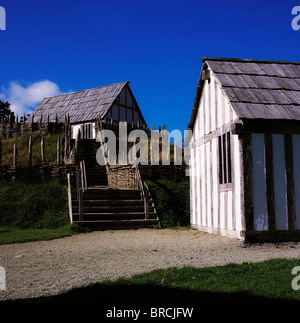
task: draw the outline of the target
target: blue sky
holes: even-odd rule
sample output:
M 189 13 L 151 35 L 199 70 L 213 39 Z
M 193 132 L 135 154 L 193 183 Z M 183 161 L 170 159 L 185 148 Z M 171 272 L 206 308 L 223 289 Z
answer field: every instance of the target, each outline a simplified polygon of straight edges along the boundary
M 206 56 L 300 61 L 300 31 L 295 31 L 291 28 L 292 8 L 300 3 L 295 1 L 249 1 L 155 0 L 149 1 L 139 0 L 117 1 L 89 0 L 38 0 L 0 0 L 0 5 L 6 9 L 7 31 L 0 31 L 0 98 L 13 100 L 13 108 L 19 112 L 34 110 L 41 96 L 81 90 L 130 80 L 130 85 L 148 124 L 156 127 L 165 124 L 170 131 L 174 129 L 186 130 L 190 116 L 197 84 L 202 64 L 201 57 Z

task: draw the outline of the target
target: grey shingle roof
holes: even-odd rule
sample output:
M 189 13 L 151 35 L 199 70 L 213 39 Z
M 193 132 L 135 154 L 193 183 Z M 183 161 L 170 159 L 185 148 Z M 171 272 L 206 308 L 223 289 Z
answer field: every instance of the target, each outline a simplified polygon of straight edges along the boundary
M 287 119 L 300 120 L 300 64 L 291 62 L 246 60 L 216 60 L 208 58 L 204 60 L 219 80 L 235 111 L 240 118 L 249 118 L 254 119 L 258 118 L 267 119 Z
M 300 63 L 296 62 L 274 61 L 239 59 L 215 58 L 206 57 L 202 59 L 203 63 L 201 75 L 206 68 L 210 69 L 219 81 L 230 102 L 232 107 L 240 118 L 251 119 L 271 119 L 300 120 Z M 189 125 L 189 129 L 193 124 L 195 110 L 201 95 L 203 81 L 200 75 L 192 116 Z
M 34 121 L 39 121 L 41 117 L 46 121 L 49 114 L 49 122 L 56 122 L 56 114 L 59 122 L 64 122 L 65 116 L 69 115 L 71 124 L 72 123 L 87 121 L 91 121 L 99 117 L 104 117 L 113 103 L 114 101 L 128 82 L 122 82 L 124 83 L 119 83 L 73 93 L 69 93 L 51 97 L 44 98 L 42 102 L 38 106 L 33 113 L 34 117 Z M 26 121 L 31 123 L 31 117 Z

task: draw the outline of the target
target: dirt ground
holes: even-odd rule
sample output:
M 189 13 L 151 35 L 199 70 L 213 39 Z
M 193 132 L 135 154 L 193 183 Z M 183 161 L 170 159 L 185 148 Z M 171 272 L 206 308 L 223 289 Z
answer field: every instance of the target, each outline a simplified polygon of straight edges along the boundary
M 273 243 L 255 244 L 244 247 L 238 240 L 197 231 L 193 229 L 188 230 L 154 229 L 141 229 L 137 230 L 100 231 L 76 235 L 56 240 L 4 245 L 0 246 L 0 265 L 6 270 L 6 291 L 0 290 L 0 300 L 26 298 L 54 295 L 75 287 L 84 286 L 107 279 L 115 279 L 122 276 L 128 277 L 134 274 L 149 271 L 154 269 L 189 265 L 197 267 L 223 265 L 229 263 L 255 262 L 273 258 L 300 258 L 300 243 Z

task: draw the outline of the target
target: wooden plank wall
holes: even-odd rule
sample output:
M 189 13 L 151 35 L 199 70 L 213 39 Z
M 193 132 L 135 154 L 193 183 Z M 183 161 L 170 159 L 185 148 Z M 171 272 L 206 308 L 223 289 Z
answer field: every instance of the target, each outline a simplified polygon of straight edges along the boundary
M 199 230 L 249 240 L 295 240 L 300 239 L 300 134 L 285 133 L 283 128 L 279 128 L 273 133 L 263 133 L 264 129 L 259 130 L 259 133 L 252 133 L 231 134 L 230 138 L 231 142 L 232 181 L 228 184 L 220 184 L 219 171 L 219 136 L 230 131 L 237 117 L 213 73 L 211 73 L 211 79 L 205 81 L 194 126 L 191 144 L 191 175 L 190 179 L 191 215 L 191 225 Z
M 230 106 L 227 98 L 224 94 L 216 78 L 212 74 L 210 80 L 206 80 L 204 86 L 194 127 L 191 145 L 191 174 L 190 178 L 191 216 L 191 224 L 197 229 L 213 233 L 218 233 L 235 237 L 239 237 L 245 226 L 241 209 L 242 194 L 241 183 L 240 147 L 241 143 L 237 135 L 231 135 L 231 160 L 233 161 L 232 168 L 232 183 L 219 185 L 219 159 L 218 136 L 229 131 L 231 123 L 237 118 L 235 113 Z
M 254 231 L 285 231 L 292 232 L 300 229 L 300 135 L 280 134 L 273 134 L 269 135 L 259 134 L 252 134 L 252 153 L 253 163 L 252 167 L 253 173 L 253 179 Z

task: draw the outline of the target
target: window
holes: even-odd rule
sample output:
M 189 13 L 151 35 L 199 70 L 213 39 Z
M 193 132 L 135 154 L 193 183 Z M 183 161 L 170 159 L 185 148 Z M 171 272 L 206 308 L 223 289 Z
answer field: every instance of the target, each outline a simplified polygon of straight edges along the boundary
M 93 124 L 84 124 L 80 126 L 81 136 L 82 139 L 92 139 L 93 137 Z
M 227 133 L 222 135 L 218 137 L 219 157 L 219 182 L 220 184 L 224 184 L 231 183 L 231 158 L 230 137 L 230 132 Z

